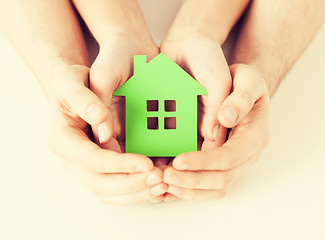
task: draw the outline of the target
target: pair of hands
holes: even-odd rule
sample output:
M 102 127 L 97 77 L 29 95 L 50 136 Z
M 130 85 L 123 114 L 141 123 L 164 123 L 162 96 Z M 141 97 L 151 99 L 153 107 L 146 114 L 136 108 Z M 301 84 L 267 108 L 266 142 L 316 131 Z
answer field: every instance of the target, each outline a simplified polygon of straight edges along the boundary
M 145 43 L 132 36 L 115 34 L 100 49 L 99 55 L 90 69 L 84 66 L 71 66 L 62 69 L 56 73 L 50 104 L 51 113 L 50 144 L 55 153 L 61 156 L 63 165 L 100 198 L 107 204 L 137 204 L 154 203 L 181 198 L 189 200 L 208 200 L 222 198 L 229 187 L 245 170 L 250 165 L 258 159 L 260 153 L 267 144 L 269 137 L 268 125 L 269 97 L 264 81 L 254 69 L 247 65 L 227 65 L 220 46 L 214 40 L 204 36 L 200 36 L 178 39 L 167 38 L 159 48 L 150 40 Z M 112 97 L 113 91 L 122 85 L 132 74 L 133 55 L 147 55 L 149 61 L 161 51 L 191 74 L 208 90 L 208 96 L 202 96 L 199 105 L 199 144 L 201 151 L 181 154 L 172 161 L 162 158 L 153 161 L 145 156 L 123 153 L 124 145 L 123 119 L 124 103 L 119 97 Z M 227 128 L 232 128 L 225 144 Z

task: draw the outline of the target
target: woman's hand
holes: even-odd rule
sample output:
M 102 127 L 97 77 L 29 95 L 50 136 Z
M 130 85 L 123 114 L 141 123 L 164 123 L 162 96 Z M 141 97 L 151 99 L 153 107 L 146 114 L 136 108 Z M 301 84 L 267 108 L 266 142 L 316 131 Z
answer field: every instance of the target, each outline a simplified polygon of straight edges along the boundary
M 171 167 L 166 168 L 164 172 L 164 182 L 169 185 L 168 192 L 180 198 L 191 200 L 210 200 L 222 198 L 233 182 L 237 180 L 245 171 L 252 164 L 257 161 L 262 151 L 268 144 L 270 136 L 269 127 L 269 97 L 265 82 L 256 70 L 246 65 L 237 64 L 230 67 L 233 79 L 233 91 L 222 104 L 218 112 L 218 119 L 221 124 L 226 127 L 233 128 L 230 132 L 228 140 L 220 147 L 215 146 L 215 143 L 206 139 L 202 147 L 202 151 L 186 153 L 180 155 L 175 158 Z
M 232 82 L 231 79 L 230 71 L 220 46 L 214 39 L 204 36 L 198 34 L 198 35 L 181 38 L 174 38 L 170 35 L 163 43 L 160 50 L 189 73 L 202 85 L 207 89 L 208 95 L 199 97 L 198 111 L 199 135 L 198 143 L 199 149 L 205 145 L 204 142 L 208 142 L 212 144 L 216 147 L 221 146 L 224 142 L 227 130 L 219 124 L 218 116 L 218 112 L 221 105 L 225 99 L 229 94 Z M 167 201 L 172 198 L 169 194 L 165 194 L 164 200 Z
M 63 165 L 102 200 L 106 203 L 113 204 L 143 204 L 151 202 L 153 203 L 161 201 L 167 188 L 166 184 L 162 182 L 162 173 L 161 169 L 154 167 L 152 161 L 148 158 L 144 156 L 133 154 L 122 154 L 108 144 L 105 149 L 100 148 L 97 144 L 92 141 L 93 136 L 89 124 L 94 126 L 99 125 L 106 121 L 106 117 L 109 115 L 108 110 L 103 102 L 92 92 L 88 89 L 89 73 L 89 68 L 81 65 L 77 65 L 63 68 L 55 74 L 50 102 L 50 145 L 55 153 L 61 156 Z
M 161 47 L 161 52 L 165 53 L 170 58 L 184 69 L 190 74 L 202 85 L 206 88 L 208 95 L 199 97 L 199 119 L 200 145 L 204 139 L 215 142 L 216 145 L 222 145 L 224 141 L 226 133 L 226 129 L 220 126 L 217 115 L 220 107 L 224 100 L 229 94 L 231 87 L 231 77 L 229 69 L 221 48 L 219 44 L 209 37 L 197 35 L 197 36 L 186 37 L 179 39 L 168 39 L 164 41 Z
M 146 55 L 149 61 L 159 53 L 158 48 L 151 39 L 143 39 L 139 36 L 137 36 L 130 31 L 129 33 L 117 34 L 112 35 L 100 46 L 100 50 L 98 55 L 90 70 L 90 88 L 106 106 L 108 110 L 108 115 L 104 122 L 98 125 L 93 126 L 93 130 L 96 142 L 105 149 L 107 144 L 118 141 L 120 143 L 115 145 L 118 152 L 124 151 L 124 102 L 122 97 L 112 96 L 114 91 L 126 82 L 131 76 L 133 72 L 133 63 L 134 55 Z

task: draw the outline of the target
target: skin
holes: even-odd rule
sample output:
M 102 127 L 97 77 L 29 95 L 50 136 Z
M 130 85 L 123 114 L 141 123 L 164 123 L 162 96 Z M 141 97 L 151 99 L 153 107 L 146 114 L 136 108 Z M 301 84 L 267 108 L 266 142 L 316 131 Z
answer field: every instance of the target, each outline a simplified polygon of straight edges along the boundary
M 278 1 L 254 0 L 250 6 L 247 14 L 243 20 L 242 26 L 232 59 L 230 69 L 233 81 L 232 92 L 224 101 L 218 111 L 218 119 L 221 125 L 232 129 L 229 138 L 221 147 L 217 148 L 212 146 L 202 147 L 202 151 L 182 154 L 176 157 L 171 166 L 165 169 L 163 180 L 169 184 L 168 192 L 180 198 L 191 200 L 209 200 L 222 198 L 228 190 L 232 183 L 238 179 L 250 165 L 257 161 L 263 149 L 267 146 L 270 137 L 269 128 L 269 104 L 270 98 L 287 72 L 311 40 L 325 19 L 325 1 Z M 224 110 L 231 107 L 232 114 Z
M 88 125 L 95 127 L 105 124 L 111 114 L 106 101 L 102 100 L 103 96 L 94 94 L 89 88 L 94 90 L 99 81 L 106 81 L 101 76 L 110 77 L 107 72 L 101 71 L 105 63 L 110 63 L 112 57 L 117 58 L 116 52 L 107 50 L 119 47 L 130 52 L 130 56 L 134 54 L 145 54 L 153 56 L 158 53 L 158 48 L 144 49 L 138 50 L 140 44 L 136 44 L 121 32 L 115 34 L 106 45 L 100 44 L 101 52 L 90 69 L 89 66 L 87 52 L 79 24 L 70 2 L 65 0 L 33 0 L 33 3 L 20 0 L 0 1 L 1 27 L 18 50 L 35 74 L 49 99 L 50 115 L 50 128 L 49 139 L 50 145 L 54 152 L 62 157 L 62 164 L 105 203 L 116 204 L 143 204 L 160 201 L 168 186 L 162 182 L 162 171 L 153 165 L 152 161 L 148 157 L 132 154 L 121 154 L 118 144 L 113 141 L 102 147 L 92 141 L 93 135 Z M 129 64 L 125 68 L 119 70 L 124 74 L 117 77 L 126 80 L 129 75 L 132 62 L 128 62 L 130 57 L 115 63 L 120 65 Z M 17 28 L 12 28 L 13 24 Z
M 89 67 L 87 52 L 81 31 L 70 1 L 64 0 L 35 0 L 31 1 L 15 0 L 8 1 L 0 0 L 0 26 L 35 74 L 49 99 L 51 125 L 50 130 L 50 144 L 55 153 L 61 156 L 63 165 L 104 202 L 110 204 L 142 204 L 173 200 L 179 198 L 190 200 L 209 200 L 222 198 L 233 182 L 256 160 L 269 141 L 269 100 L 282 78 L 312 38 L 324 20 L 325 3 L 321 0 L 295 2 L 288 0 L 275 1 L 253 0 L 245 16 L 230 68 L 226 62 L 220 47 L 227 37 L 231 29 L 247 7 L 249 1 L 233 0 L 229 1 L 209 0 L 203 4 L 196 0 L 185 0 L 183 5 L 160 49 L 154 44 L 136 1 L 100 0 L 73 0 L 74 4 L 100 46 L 100 51 L 94 63 Z M 144 156 L 133 154 L 122 154 L 124 143 L 122 126 L 124 105 L 120 98 L 112 97 L 112 92 L 121 85 L 132 75 L 133 55 L 140 54 L 147 55 L 149 60 L 156 56 L 159 51 L 163 52 L 191 74 L 208 90 L 208 96 L 201 99 L 199 106 L 200 113 L 199 126 L 201 151 L 181 154 L 168 164 L 169 159 L 160 158 L 152 160 Z M 228 139 L 224 144 L 226 128 L 232 128 Z M 298 41 L 295 36 L 301 36 Z

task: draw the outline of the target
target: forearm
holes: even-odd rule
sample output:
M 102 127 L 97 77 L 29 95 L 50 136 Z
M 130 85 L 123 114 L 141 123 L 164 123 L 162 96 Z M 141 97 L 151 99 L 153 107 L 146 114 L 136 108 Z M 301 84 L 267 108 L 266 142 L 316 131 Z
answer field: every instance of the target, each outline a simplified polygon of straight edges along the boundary
M 177 39 L 186 36 L 191 36 L 200 35 L 206 36 L 215 40 L 216 40 L 221 46 L 226 39 L 230 31 L 245 10 L 250 1 L 251 0 L 207 0 L 203 2 L 199 0 L 185 0 L 179 12 L 176 17 L 167 37 L 167 39 Z
M 152 39 L 144 18 L 136 0 L 95 0 L 91 1 L 87 0 L 73 0 L 73 2 L 94 36 L 100 45 L 104 45 L 107 39 L 110 39 L 112 35 L 117 35 L 128 38 L 135 38 L 138 40 L 143 41 L 142 44 L 146 44 L 148 41 L 152 41 Z
M 251 65 L 261 73 L 266 82 L 271 97 L 276 90 L 278 85 L 293 64 L 312 39 L 315 34 L 324 21 L 325 17 L 325 0 L 303 0 L 299 1 L 283 0 L 276 0 L 272 1 L 266 0 L 254 0 L 245 18 L 239 38 L 233 56 L 232 63 L 242 63 Z
M 30 1 L 20 0 L 9 0 L 11 1 L 0 0 L 0 26 L 29 66 L 40 82 L 47 95 L 50 95 L 52 83 L 52 73 L 57 69 L 65 66 L 78 64 L 83 65 L 88 65 L 88 60 L 87 53 L 81 31 L 73 9 L 68 0 L 34 0 Z

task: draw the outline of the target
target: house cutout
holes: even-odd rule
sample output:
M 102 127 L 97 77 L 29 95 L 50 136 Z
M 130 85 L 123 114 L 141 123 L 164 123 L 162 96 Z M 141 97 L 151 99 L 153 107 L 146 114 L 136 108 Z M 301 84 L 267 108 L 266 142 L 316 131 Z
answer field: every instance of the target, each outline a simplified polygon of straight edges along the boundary
M 138 55 L 134 56 L 134 73 L 132 77 L 118 89 L 114 93 L 115 96 L 125 96 L 125 152 L 141 154 L 152 157 L 171 157 L 176 156 L 181 153 L 193 151 L 197 151 L 197 95 L 207 95 L 206 89 L 202 86 L 179 66 L 171 60 L 165 55 L 161 53 L 148 63 L 145 55 Z

